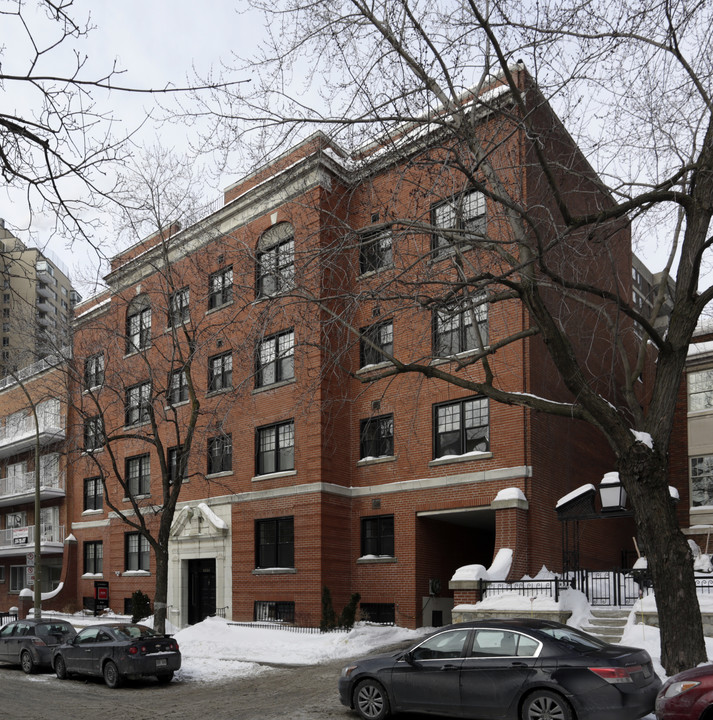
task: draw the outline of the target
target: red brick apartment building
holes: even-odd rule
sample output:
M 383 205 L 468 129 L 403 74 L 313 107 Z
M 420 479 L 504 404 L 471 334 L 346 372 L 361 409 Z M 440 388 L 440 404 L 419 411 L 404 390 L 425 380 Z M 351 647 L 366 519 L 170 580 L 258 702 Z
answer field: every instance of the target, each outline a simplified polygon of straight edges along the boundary
M 401 137 L 398 156 L 377 145 L 357 161 L 317 133 L 226 190 L 222 207 L 186 228 L 157 233 L 112 259 L 107 291 L 77 306 L 73 360 L 83 377 L 72 391 L 67 423 L 67 529 L 77 541 L 76 604 L 91 604 L 96 580 L 108 584 L 109 606 L 121 612 L 137 588 L 153 597 L 157 561 L 138 519 L 155 531 L 169 492 L 180 481 L 180 495 L 168 538 L 168 620 L 180 627 L 218 611 L 235 620 L 277 618 L 318 625 L 322 590 L 329 587 L 337 611 L 358 591 L 363 616 L 410 626 L 448 623 L 454 600 L 448 583 L 457 568 L 474 562 L 488 567 L 499 548 L 513 549 L 512 579 L 562 565 L 561 528 L 554 509 L 558 498 L 612 470 L 612 454 L 588 426 L 492 401 L 430 376 L 399 374 L 369 382 L 390 366 L 390 357 L 479 377 L 484 370 L 466 360 L 480 342 L 495 348 L 500 338 L 521 332 L 521 338 L 492 354 L 491 370 L 504 389 L 567 399 L 541 343 L 528 333 L 528 316 L 515 299 L 491 305 L 478 297 L 476 311 L 465 311 L 457 296 L 436 306 L 430 299 L 451 293 L 458 276 L 453 252 L 433 229 L 467 228 L 505 242 L 508 230 L 489 199 L 468 187 L 445 159 L 469 154 L 435 136 Z M 529 207 L 540 209 L 543 225 L 555 210 L 523 132 L 484 110 L 474 131 L 492 139 L 502 181 Z M 589 166 L 546 104 L 535 119 L 550 130 L 543 148 L 561 169 L 568 202 L 581 210 L 606 201 Z M 587 239 L 575 237 L 559 256 L 585 276 L 630 296 L 632 257 L 628 229 L 618 229 L 612 253 L 581 252 Z M 626 520 L 588 525 L 582 535 L 582 564 L 595 569 L 618 565 L 633 533 Z M 567 307 L 560 320 L 580 329 L 573 336 L 607 375 L 612 365 L 591 318 Z M 458 255 L 477 265 L 476 250 Z

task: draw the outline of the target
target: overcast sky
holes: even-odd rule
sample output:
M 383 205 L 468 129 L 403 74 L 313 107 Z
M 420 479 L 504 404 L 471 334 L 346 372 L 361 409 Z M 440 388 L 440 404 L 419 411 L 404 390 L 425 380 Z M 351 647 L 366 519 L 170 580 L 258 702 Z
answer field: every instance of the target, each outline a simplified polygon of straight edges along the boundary
M 264 32 L 263 17 L 249 9 L 249 0 L 209 0 L 200 4 L 190 0 L 124 0 L 116 3 L 75 0 L 75 17 L 82 19 L 91 11 L 91 19 L 96 28 L 78 48 L 88 57 L 87 77 L 99 77 L 110 70 L 114 62 L 124 73 L 116 79 L 123 86 L 160 88 L 168 84 L 184 85 L 195 69 L 201 76 L 220 66 L 221 59 L 230 61 L 232 51 L 244 57 L 251 54 Z M 96 257 L 75 246 L 69 251 L 59 237 L 49 240 L 54 223 L 52 216 L 34 216 L 32 223 L 33 238 L 22 232 L 18 233 L 23 240 L 29 240 L 42 247 L 49 241 L 48 248 L 69 267 L 74 280 L 78 283 L 79 267 L 97 266 Z M 151 95 L 133 96 L 114 92 L 109 99 L 111 114 L 122 124 L 115 134 L 128 132 L 139 125 L 153 108 Z M 175 126 L 158 128 L 148 122 L 135 140 L 150 146 L 158 133 L 163 147 L 175 148 L 179 155 L 189 142 L 189 129 Z M 0 192 L 0 215 L 11 229 L 27 227 L 29 215 L 21 196 Z M 4 20 L 0 19 L 0 35 L 4 44 L 1 60 L 4 72 L 16 59 L 22 57 L 22 49 L 13 45 L 18 39 Z M 110 254 L 116 251 L 112 228 L 108 223 L 95 239 Z M 207 199 L 212 200 L 219 191 L 240 177 L 223 175 L 206 190 Z M 642 258 L 653 271 L 661 270 L 664 260 L 651 246 Z M 6 108 L 13 102 L 8 85 L 0 95 Z M 51 57 L 56 64 L 62 57 L 55 52 Z M 85 297 L 88 289 L 80 287 Z

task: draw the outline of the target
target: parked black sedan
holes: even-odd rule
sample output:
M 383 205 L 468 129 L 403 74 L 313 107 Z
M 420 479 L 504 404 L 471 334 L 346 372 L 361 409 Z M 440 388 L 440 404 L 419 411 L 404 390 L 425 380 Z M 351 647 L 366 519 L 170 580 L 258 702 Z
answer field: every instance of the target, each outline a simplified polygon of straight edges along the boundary
M 54 648 L 60 644 L 72 639 L 77 634 L 75 629 L 69 622 L 62 620 L 28 618 L 8 623 L 0 629 L 0 661 L 20 665 L 25 673 L 33 673 L 40 667 L 51 667 Z
M 344 705 L 354 708 L 364 720 L 381 720 L 394 712 L 430 713 L 465 718 L 517 720 L 634 720 L 652 711 L 661 682 L 652 667 L 651 658 L 645 650 L 608 644 L 587 634 L 556 622 L 535 619 L 482 620 L 454 625 L 441 629 L 406 651 L 364 659 L 345 667 L 339 681 L 340 700 Z
M 170 683 L 175 671 L 181 667 L 181 656 L 177 642 L 170 635 L 162 635 L 143 625 L 119 623 L 93 625 L 84 629 L 70 642 L 63 644 L 56 649 L 53 656 L 53 666 L 58 679 L 64 679 L 73 674 L 102 676 L 107 686 L 117 689 L 126 678 L 138 678 L 144 676 L 156 676 L 160 683 Z

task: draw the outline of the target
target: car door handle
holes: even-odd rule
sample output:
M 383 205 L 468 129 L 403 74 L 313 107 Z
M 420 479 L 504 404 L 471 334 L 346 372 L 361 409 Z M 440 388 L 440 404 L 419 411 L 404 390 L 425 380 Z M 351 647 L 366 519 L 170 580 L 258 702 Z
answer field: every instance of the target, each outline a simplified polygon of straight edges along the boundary
M 459 666 L 451 664 L 446 664 L 442 666 L 441 665 L 440 670 L 445 671 L 452 671 L 459 670 Z
M 524 662 L 520 662 L 514 661 L 516 662 L 512 662 L 511 665 L 513 667 L 527 667 L 527 664 Z

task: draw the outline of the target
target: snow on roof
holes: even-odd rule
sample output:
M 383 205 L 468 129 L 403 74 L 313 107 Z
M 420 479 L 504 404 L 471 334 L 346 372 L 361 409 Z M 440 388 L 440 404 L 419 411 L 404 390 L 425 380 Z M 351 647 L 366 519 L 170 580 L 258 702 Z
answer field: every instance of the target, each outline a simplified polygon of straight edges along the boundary
M 593 484 L 589 483 L 581 486 L 562 497 L 558 500 L 556 504 L 556 508 L 557 508 L 573 500 L 579 496 L 586 494 L 590 492 L 597 492 Z

